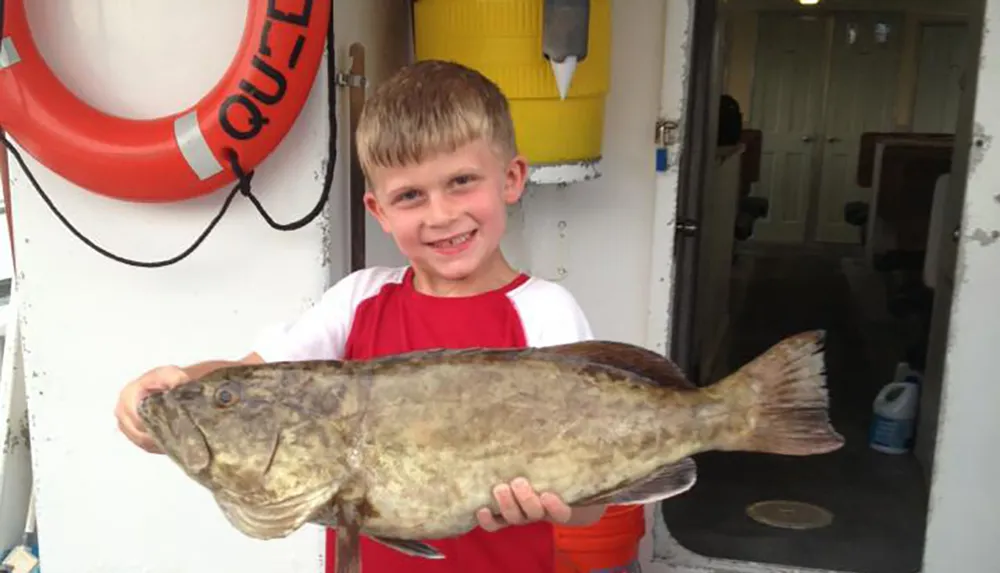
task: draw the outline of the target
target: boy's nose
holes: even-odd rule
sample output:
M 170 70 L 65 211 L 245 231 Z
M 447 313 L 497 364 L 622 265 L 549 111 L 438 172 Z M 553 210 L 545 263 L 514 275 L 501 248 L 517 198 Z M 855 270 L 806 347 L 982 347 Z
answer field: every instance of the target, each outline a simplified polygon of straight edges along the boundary
M 434 226 L 445 226 L 457 219 L 459 211 L 456 204 L 452 201 L 444 194 L 431 194 L 427 212 L 427 224 Z

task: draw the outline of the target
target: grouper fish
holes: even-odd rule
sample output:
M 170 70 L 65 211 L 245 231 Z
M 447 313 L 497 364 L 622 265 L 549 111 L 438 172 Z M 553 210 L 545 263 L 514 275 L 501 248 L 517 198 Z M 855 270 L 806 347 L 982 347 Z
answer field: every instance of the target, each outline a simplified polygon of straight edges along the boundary
M 196 482 L 209 490 L 228 521 L 243 534 L 258 539 L 284 538 L 308 523 L 338 528 L 337 572 L 360 571 L 359 541 L 361 534 L 404 553 L 431 559 L 448 558 L 423 541 L 458 536 L 478 526 L 474 513 L 484 506 L 499 514 L 492 487 L 525 476 L 537 491 L 557 493 L 568 505 L 653 503 L 682 493 L 695 485 L 696 467 L 690 456 L 705 451 L 745 451 L 798 456 L 833 452 L 845 442 L 829 422 L 822 330 L 787 337 L 727 377 L 707 387 L 694 386 L 671 360 L 648 349 L 620 342 L 592 341 L 529 349 L 428 350 L 363 361 L 303 361 L 227 367 L 167 391 L 150 394 L 140 403 L 139 413 L 151 435 L 168 457 Z

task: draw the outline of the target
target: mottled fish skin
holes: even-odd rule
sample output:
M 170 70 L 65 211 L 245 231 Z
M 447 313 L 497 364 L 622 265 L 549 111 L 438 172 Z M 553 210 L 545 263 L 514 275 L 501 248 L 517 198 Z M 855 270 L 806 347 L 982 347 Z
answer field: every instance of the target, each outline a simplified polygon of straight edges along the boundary
M 499 513 L 491 494 L 492 487 L 524 475 L 538 491 L 556 491 L 569 503 L 609 490 L 686 456 L 690 448 L 676 448 L 677 415 L 663 415 L 672 402 L 689 400 L 704 409 L 697 392 L 660 389 L 627 372 L 569 359 L 554 360 L 539 351 L 496 351 L 446 352 L 436 358 L 406 358 L 377 364 L 372 371 L 372 396 L 365 427 L 363 468 L 368 472 L 367 493 L 372 512 L 365 519 L 366 532 L 416 540 L 459 535 L 475 526 L 475 510 L 487 506 Z M 432 360 L 436 367 L 425 368 L 423 360 Z M 683 406 L 676 413 L 692 411 Z
M 691 455 L 708 450 L 742 450 L 794 455 L 826 453 L 842 447 L 843 440 L 828 423 L 821 331 L 789 337 L 735 373 L 708 388 L 695 388 L 672 362 L 646 349 L 621 343 L 595 341 L 531 350 L 448 350 L 417 352 L 365 362 L 322 361 L 241 366 L 223 369 L 146 401 L 140 410 L 152 434 L 177 465 L 230 506 L 220 505 L 237 528 L 255 538 L 283 537 L 306 522 L 357 530 L 401 551 L 436 558 L 433 550 L 415 541 L 460 535 L 476 526 L 474 513 L 483 506 L 497 511 L 491 487 L 523 475 L 537 490 L 555 492 L 570 504 L 595 502 L 644 503 L 676 495 L 693 485 L 695 476 Z

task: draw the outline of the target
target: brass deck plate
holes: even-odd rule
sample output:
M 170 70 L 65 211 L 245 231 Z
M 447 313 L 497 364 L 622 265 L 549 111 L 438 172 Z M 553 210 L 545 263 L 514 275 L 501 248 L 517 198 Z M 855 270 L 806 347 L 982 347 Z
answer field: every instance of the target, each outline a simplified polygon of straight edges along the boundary
M 816 505 L 800 502 L 785 500 L 770 500 L 755 503 L 747 507 L 746 513 L 752 519 L 762 524 L 779 528 L 801 530 L 816 529 L 828 526 L 833 520 L 833 513 Z

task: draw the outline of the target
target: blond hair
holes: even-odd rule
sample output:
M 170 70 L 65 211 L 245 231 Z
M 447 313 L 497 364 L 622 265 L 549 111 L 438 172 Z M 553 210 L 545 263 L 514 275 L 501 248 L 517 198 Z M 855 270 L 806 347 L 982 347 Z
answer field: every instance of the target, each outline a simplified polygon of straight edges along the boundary
M 508 102 L 498 86 L 478 71 L 456 63 L 437 60 L 426 60 L 404 67 L 375 89 L 365 104 L 357 127 L 356 142 L 360 165 L 370 186 L 373 169 L 380 167 L 397 167 L 418 163 L 436 154 L 450 152 L 464 145 L 481 139 L 489 143 L 505 162 L 517 154 L 514 129 Z

